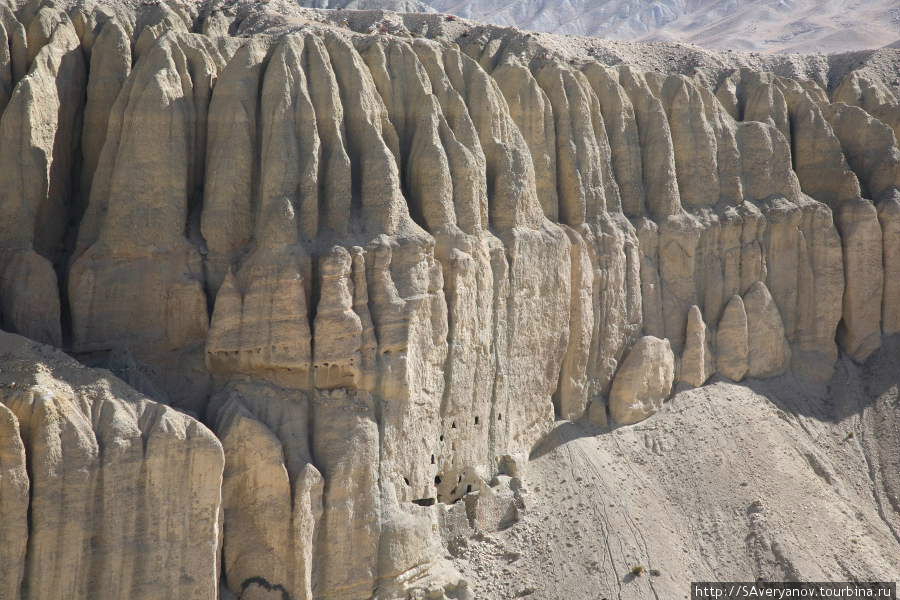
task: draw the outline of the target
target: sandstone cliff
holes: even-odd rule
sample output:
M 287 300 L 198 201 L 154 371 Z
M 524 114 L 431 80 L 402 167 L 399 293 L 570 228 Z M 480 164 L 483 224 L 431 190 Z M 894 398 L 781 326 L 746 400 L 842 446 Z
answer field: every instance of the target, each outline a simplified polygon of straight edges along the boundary
M 3 368 L 0 377 L 0 417 L 2 421 L 0 458 L 0 515 L 3 544 L 0 548 L 0 597 L 39 599 L 90 598 L 159 598 L 175 592 L 179 598 L 210 598 L 219 576 L 220 494 L 223 464 L 222 446 L 212 432 L 192 418 L 138 394 L 107 371 L 89 369 L 59 351 L 4 332 L 0 344 Z
M 36 0 L 22 6 L 0 6 L 0 102 L 0 325 L 7 330 L 64 349 L 85 363 L 109 366 L 141 393 L 190 413 L 193 418 L 79 374 L 48 374 L 21 338 L 5 338 L 28 373 L 16 382 L 26 396 L 3 396 L 0 471 L 3 540 L 3 599 L 85 597 L 87 584 L 101 597 L 216 598 L 220 563 L 227 592 L 241 598 L 395 598 L 417 589 L 465 598 L 465 583 L 442 556 L 439 532 L 464 504 L 475 516 L 492 502 L 515 508 L 517 475 L 558 418 L 610 427 L 632 423 L 659 410 L 674 386 L 701 386 L 717 374 L 736 382 L 790 373 L 805 382 L 828 382 L 840 352 L 861 364 L 900 328 L 900 164 L 898 100 L 876 70 L 852 70 L 834 85 L 723 63 L 671 74 L 557 55 L 522 36 L 468 28 L 452 40 L 438 28 L 444 18 L 308 12 L 269 20 L 241 5 L 157 3 L 130 10 L 114 5 L 65 7 Z M 124 566 L 122 544 L 146 544 L 151 559 Z M 488 485 L 499 474 L 514 477 L 507 493 Z M 435 25 L 431 37 L 408 34 L 414 23 Z M 134 502 L 145 508 L 148 523 L 135 523 Z

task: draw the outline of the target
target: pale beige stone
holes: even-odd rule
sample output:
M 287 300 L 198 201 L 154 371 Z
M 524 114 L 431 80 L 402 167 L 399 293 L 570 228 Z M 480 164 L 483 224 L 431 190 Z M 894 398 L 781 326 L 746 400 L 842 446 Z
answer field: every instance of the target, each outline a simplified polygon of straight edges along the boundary
M 646 200 L 640 138 L 634 107 L 625 90 L 618 82 L 618 74 L 613 70 L 595 63 L 590 63 L 582 69 L 597 97 L 609 140 L 612 167 L 621 198 L 622 210 L 627 217 L 636 218 L 647 214 Z
M 739 382 L 743 379 L 749 368 L 749 339 L 748 320 L 743 300 L 740 296 L 734 295 L 726 306 L 719 322 L 716 334 L 716 368 L 720 374 L 734 381 Z
M 253 39 L 237 52 L 220 76 L 214 89 L 209 108 L 207 161 L 205 179 L 204 207 L 201 218 L 201 231 L 209 252 L 207 259 L 207 288 L 217 292 L 230 267 L 234 267 L 252 239 L 256 216 L 254 208 L 257 145 L 256 140 L 259 124 L 257 95 L 268 45 Z
M 859 107 L 890 126 L 893 130 L 896 138 L 900 138 L 900 111 L 898 111 L 898 101 L 897 94 L 881 81 L 880 77 L 864 68 L 847 73 L 832 94 L 833 102 Z
M 639 339 L 631 349 L 616 374 L 609 397 L 609 413 L 612 421 L 617 424 L 626 425 L 638 422 L 656 413 L 670 394 L 675 374 L 675 359 L 668 341 L 646 336 Z
M 593 294 L 594 274 L 588 249 L 584 239 L 576 230 L 566 227 L 565 231 L 571 243 L 571 270 L 572 282 L 571 305 L 569 313 L 569 335 L 568 344 L 560 372 L 559 386 L 556 392 L 555 400 L 557 415 L 564 419 L 576 420 L 583 415 L 589 404 L 588 369 L 591 342 L 594 326 Z
M 70 185 L 75 167 L 75 156 L 82 101 L 85 90 L 85 67 L 75 31 L 65 14 L 48 10 L 36 21 L 35 32 L 44 42 L 28 60 L 32 67 L 11 92 L 0 120 L 0 137 L 3 141 L 0 157 L 0 202 L 4 212 L 0 224 L 0 301 L 3 327 L 49 344 L 61 345 L 60 300 L 52 264 L 61 255 L 70 212 L 69 203 L 75 194 Z M 10 25 L 10 15 L 3 19 Z
M 898 148 L 895 134 L 889 125 L 858 107 L 839 104 L 823 105 L 823 111 L 839 140 L 847 160 L 859 179 L 863 196 L 877 201 L 894 187 L 900 187 L 900 148 Z
M 320 300 L 314 323 L 314 352 L 313 363 L 315 387 L 320 389 L 355 388 L 361 383 L 362 373 L 361 338 L 363 330 L 360 318 L 354 311 L 351 276 L 351 257 L 345 248 L 336 246 L 320 260 Z
M 116 20 L 109 20 L 103 25 L 92 46 L 90 58 L 90 76 L 87 82 L 86 99 L 84 111 L 81 144 L 83 161 L 81 181 L 82 200 L 85 204 L 90 196 L 91 185 L 106 136 L 110 113 L 116 99 L 131 71 L 132 66 L 129 39 L 123 27 Z
M 757 282 L 742 296 L 747 316 L 748 346 L 748 367 L 747 376 L 757 378 L 770 377 L 782 373 L 789 367 L 791 352 L 786 338 L 784 325 L 776 303 L 765 284 L 761 282 Z
M 28 524 L 29 492 L 30 484 L 26 462 L 26 453 L 20 431 L 18 419 L 4 404 L 0 403 L 0 536 L 5 542 L 0 548 L 0 598 L 14 600 L 18 599 L 25 571 L 25 561 L 29 530 Z
M 703 96 L 688 78 L 674 75 L 667 78 L 661 92 L 661 97 L 668 115 L 674 152 L 674 157 L 680 196 L 684 205 L 693 208 L 712 206 L 719 201 L 719 177 L 717 161 L 717 140 L 712 127 L 707 118 Z
M 878 205 L 878 217 L 882 228 L 884 272 L 884 287 L 882 307 L 882 329 L 885 336 L 900 333 L 900 191 L 895 188 L 891 193 L 882 198 Z
M 199 424 L 143 399 L 144 412 L 75 403 L 49 415 L 68 430 L 60 472 L 88 474 L 64 494 L 65 515 L 34 485 L 30 509 L 57 521 L 0 519 L 0 531 L 20 541 L 1 548 L 0 581 L 23 581 L 36 598 L 81 597 L 96 578 L 101 597 L 215 598 L 215 581 L 225 574 L 221 598 L 467 598 L 437 532 L 499 529 L 526 514 L 522 493 L 497 473 L 527 476 L 529 456 L 573 427 L 554 420 L 585 418 L 601 426 L 635 423 L 660 409 L 674 382 L 702 387 L 716 371 L 733 381 L 785 373 L 827 382 L 837 361 L 836 328 L 845 350 L 859 360 L 897 328 L 897 148 L 890 120 L 897 103 L 872 72 L 849 77 L 835 94 L 857 105 L 829 104 L 821 85 L 722 64 L 689 77 L 543 53 L 541 38 L 487 28 L 462 36 L 463 23 L 427 16 L 366 12 L 304 13 L 303 24 L 255 5 L 212 7 L 210 16 L 179 0 L 136 8 L 80 5 L 67 12 L 42 0 L 30 0 L 14 12 L 0 4 L 0 197 L 11 211 L 0 224 L 0 326 L 70 348 L 85 360 L 106 364 L 143 391 L 207 417 L 225 448 L 224 482 L 210 484 L 221 466 L 185 432 Z M 33 414 L 16 408 L 12 422 L 0 408 L 0 484 L 0 516 L 30 510 L 25 487 L 43 478 L 20 479 L 35 431 Z M 109 433 L 106 423 L 154 430 L 162 414 L 166 452 L 139 456 L 137 438 Z M 184 519 L 211 508 L 221 491 L 221 519 L 186 541 Z M 131 567 L 129 542 L 144 545 L 159 583 Z M 133 519 L 143 513 L 176 532 L 166 546 Z M 113 493 L 112 479 L 129 489 L 151 509 L 139 511 Z M 74 540 L 100 543 L 93 556 L 73 551 Z M 159 494 L 171 494 L 172 513 L 159 513 Z M 252 34 L 271 26 L 292 30 L 266 37 Z M 783 68 L 819 67 L 792 57 Z M 665 452 L 648 434 L 646 449 Z M 143 492 L 139 468 L 152 474 Z M 200 504 L 187 508 L 188 487 Z
M 884 284 L 883 236 L 876 209 L 870 200 L 860 198 L 845 202 L 836 210 L 835 219 L 844 249 L 844 267 L 846 282 L 843 303 L 843 315 L 838 331 L 838 340 L 843 350 L 856 361 L 862 362 L 881 345 L 881 319 Z
M 78 249 L 68 282 L 72 310 L 74 347 L 86 351 L 129 343 L 142 355 L 158 355 L 192 344 L 202 343 L 207 334 L 208 318 L 202 283 L 202 257 L 185 237 L 190 203 L 197 193 L 205 148 L 206 105 L 221 57 L 200 38 L 168 36 L 149 50 L 123 88 L 111 112 L 108 133 L 93 181 L 90 204 L 79 231 Z M 131 276 L 121 277 L 123 267 Z
M 644 165 L 653 165 L 653 169 L 643 168 L 644 185 L 648 214 L 658 221 L 675 214 L 682 208 L 678 189 L 673 144 L 668 121 L 664 108 L 659 98 L 654 95 L 645 79 L 631 68 L 625 67 L 619 69 L 619 82 L 627 93 L 635 111 L 638 127 L 642 159 Z
M 379 572 L 380 505 L 381 499 L 378 487 L 379 473 L 379 435 L 373 399 L 369 393 L 341 389 L 320 392 L 312 399 L 312 452 L 326 482 L 323 495 L 320 540 L 314 558 L 317 564 L 319 587 L 316 597 L 331 599 L 362 600 L 370 597 L 375 587 Z M 383 550 L 388 555 L 392 550 L 388 547 Z
M 211 401 L 216 433 L 224 447 L 226 465 L 223 477 L 222 497 L 224 522 L 223 561 L 229 588 L 237 593 L 245 593 L 246 584 L 255 581 L 261 586 L 279 586 L 293 597 L 311 600 L 317 527 L 322 519 L 323 477 L 312 461 L 309 435 L 311 418 L 307 397 L 289 398 L 286 390 L 262 384 L 245 384 L 230 386 Z
M 208 600 L 215 597 L 219 573 L 220 500 L 223 463 L 222 446 L 211 432 L 191 417 L 141 396 L 107 371 L 86 368 L 63 353 L 14 335 L 0 332 L 0 352 L 8 358 L 0 375 L 0 415 L 3 434 L 0 438 L 0 530 L 4 535 L 2 565 L 4 598 L 19 599 L 18 591 L 6 593 L 22 576 L 22 555 L 27 530 L 28 553 L 24 572 L 29 598 L 49 599 L 129 597 L 148 600 L 170 594 L 193 600 Z M 28 464 L 27 479 L 23 479 L 25 462 L 16 470 L 16 455 Z
M 707 328 L 699 308 L 695 304 L 689 311 L 687 323 L 685 347 L 680 360 L 677 381 L 693 387 L 701 387 L 715 372 L 715 359 L 708 339 Z
M 537 195 L 546 217 L 554 221 L 559 221 L 557 169 L 557 139 L 555 121 L 550 101 L 546 93 L 538 84 L 531 72 L 518 59 L 513 59 L 500 65 L 490 73 L 500 88 L 508 104 L 511 117 L 522 133 L 528 145 L 534 166 Z

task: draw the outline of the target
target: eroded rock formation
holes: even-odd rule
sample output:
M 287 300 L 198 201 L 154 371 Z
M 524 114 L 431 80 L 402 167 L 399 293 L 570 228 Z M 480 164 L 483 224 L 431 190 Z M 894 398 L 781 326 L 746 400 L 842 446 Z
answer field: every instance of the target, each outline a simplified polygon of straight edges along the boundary
M 699 387 L 717 374 L 736 381 L 791 372 L 805 380 L 827 381 L 840 351 L 861 362 L 900 327 L 900 156 L 896 136 L 900 106 L 874 75 L 854 70 L 834 89 L 745 68 L 670 75 L 561 58 L 469 33 L 455 40 L 357 34 L 340 26 L 281 23 L 276 35 L 240 35 L 254 20 L 217 5 L 150 4 L 135 13 L 87 7 L 65 9 L 35 0 L 22 7 L 0 6 L 0 80 L 0 322 L 3 328 L 68 350 L 86 362 L 125 352 L 141 376 L 123 377 L 138 390 L 193 413 L 198 421 L 67 363 L 65 377 L 41 368 L 40 351 L 9 335 L 2 343 L 31 370 L 0 398 L 0 534 L 17 543 L 0 545 L 0 599 L 78 597 L 90 585 L 98 597 L 215 598 L 220 572 L 230 593 L 245 600 L 282 592 L 292 598 L 354 599 L 403 597 L 408 589 L 438 589 L 455 598 L 464 587 L 434 547 L 456 500 L 479 493 L 483 510 L 499 493 L 486 484 L 499 474 L 514 476 L 557 417 L 606 425 L 631 424 L 659 410 L 675 382 Z M 150 558 L 127 564 L 126 544 L 146 544 Z M 159 519 L 152 526 L 135 522 L 134 502 Z M 169 518 L 191 523 L 162 535 Z
M 0 550 L 3 598 L 158 598 L 177 590 L 179 597 L 195 599 L 213 598 L 219 576 L 220 513 L 223 460 L 222 446 L 212 432 L 192 418 L 137 393 L 107 371 L 88 369 L 63 353 L 13 334 L 1 333 L 0 345 L 3 367 L 0 376 L 0 413 L 2 428 L 0 451 L 0 518 L 3 544 Z

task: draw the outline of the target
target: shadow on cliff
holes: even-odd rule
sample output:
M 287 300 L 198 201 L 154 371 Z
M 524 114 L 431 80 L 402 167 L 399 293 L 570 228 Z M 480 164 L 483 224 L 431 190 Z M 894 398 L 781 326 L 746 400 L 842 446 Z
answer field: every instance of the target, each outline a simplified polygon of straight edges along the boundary
M 886 393 L 896 390 L 900 384 L 900 334 L 883 338 L 881 347 L 872 354 L 864 364 L 858 364 L 842 354 L 837 362 L 831 379 L 825 384 L 808 382 L 791 374 L 767 380 L 746 380 L 743 385 L 768 399 L 785 413 L 807 417 L 828 422 L 839 422 L 851 416 L 860 414 Z
M 806 381 L 791 374 L 764 380 L 748 379 L 739 384 L 768 399 L 779 409 L 790 415 L 812 418 L 825 422 L 839 422 L 851 416 L 859 415 L 888 392 L 897 397 L 900 386 L 900 334 L 883 338 L 881 347 L 863 364 L 857 364 L 844 355 L 837 362 L 831 379 L 826 383 L 817 383 Z M 582 418 L 579 422 L 557 421 L 552 430 L 541 439 L 530 454 L 530 460 L 535 460 L 563 445 L 580 438 L 597 436 L 615 430 L 617 426 L 599 427 Z M 715 375 L 706 385 L 729 381 Z M 656 418 L 665 418 L 665 413 Z
M 544 436 L 535 446 L 530 453 L 529 460 L 533 461 L 551 452 L 557 448 L 577 439 L 585 437 L 592 437 L 608 430 L 593 426 L 589 423 L 585 422 L 557 421 L 553 429 Z

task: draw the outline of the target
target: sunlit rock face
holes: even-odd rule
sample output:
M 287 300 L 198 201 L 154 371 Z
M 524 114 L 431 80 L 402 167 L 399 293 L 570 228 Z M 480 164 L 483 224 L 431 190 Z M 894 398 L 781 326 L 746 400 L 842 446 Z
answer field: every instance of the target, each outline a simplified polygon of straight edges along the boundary
M 272 35 L 239 35 L 244 24 L 232 9 L 168 3 L 128 9 L 66 8 L 35 1 L 0 11 L 0 327 L 112 369 L 125 382 L 14 335 L 2 338 L 3 359 L 22 366 L 19 378 L 0 370 L 0 534 L 0 598 L 216 598 L 220 583 L 237 598 L 354 599 L 402 597 L 409 589 L 437 589 L 458 598 L 465 586 L 437 548 L 458 499 L 480 493 L 479 515 L 514 492 L 487 486 L 496 475 L 514 476 L 557 419 L 586 419 L 603 427 L 633 424 L 659 411 L 675 385 L 699 387 L 717 376 L 737 381 L 792 373 L 804 381 L 827 382 L 840 352 L 861 363 L 900 327 L 900 153 L 896 140 L 898 101 L 876 76 L 854 70 L 834 90 L 748 68 L 672 75 L 562 58 L 474 35 L 453 41 L 342 28 L 276 20 Z

